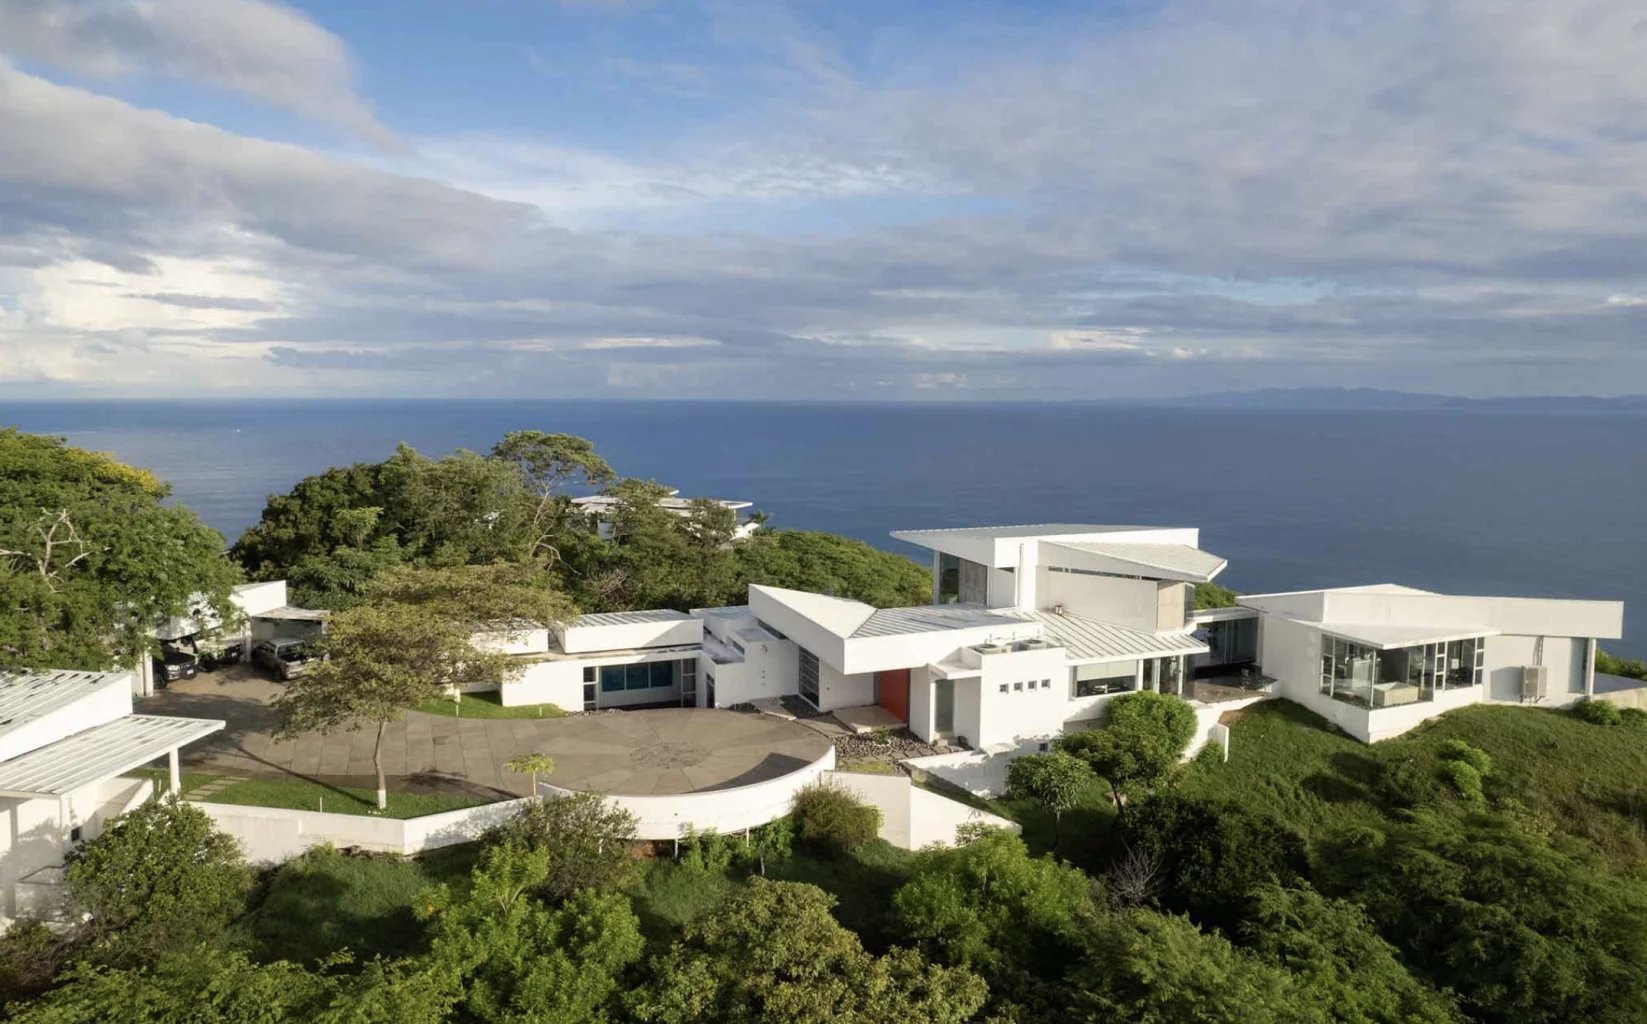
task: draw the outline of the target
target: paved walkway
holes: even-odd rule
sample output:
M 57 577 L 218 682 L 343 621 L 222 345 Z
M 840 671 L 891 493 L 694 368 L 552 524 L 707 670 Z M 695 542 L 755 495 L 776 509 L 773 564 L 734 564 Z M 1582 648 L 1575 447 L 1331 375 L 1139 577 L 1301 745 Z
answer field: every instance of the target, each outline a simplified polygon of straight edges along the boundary
M 576 788 L 579 782 L 604 791 L 675 793 L 755 781 L 791 770 L 818 757 L 829 744 L 810 731 L 766 716 L 692 709 L 634 711 L 556 719 L 465 719 L 412 712 L 387 727 L 383 747 L 384 769 L 400 788 L 526 796 L 530 778 L 506 770 L 506 762 L 526 752 L 545 752 L 556 760 L 555 781 Z M 282 688 L 247 665 L 177 683 L 138 704 L 139 713 L 223 719 L 226 729 L 183 750 L 183 764 L 190 770 L 245 776 L 297 775 L 331 784 L 372 788 L 375 778 L 372 755 L 376 727 L 278 740 L 273 734 L 279 720 L 267 704 Z

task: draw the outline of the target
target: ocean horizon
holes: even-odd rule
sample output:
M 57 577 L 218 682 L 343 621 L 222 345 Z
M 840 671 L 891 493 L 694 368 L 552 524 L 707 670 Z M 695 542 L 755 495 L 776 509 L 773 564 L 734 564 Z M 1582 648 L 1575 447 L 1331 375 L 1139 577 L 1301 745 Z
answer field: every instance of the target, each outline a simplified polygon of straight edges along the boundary
M 1178 404 L 948 403 L 400 399 L 156 400 L 11 401 L 0 405 L 0 425 L 55 435 L 154 471 L 174 485 L 174 496 L 232 541 L 258 518 L 266 497 L 330 466 L 385 459 L 402 440 L 430 456 L 461 448 L 483 451 L 509 430 L 532 428 L 587 436 L 621 474 L 658 480 L 687 494 L 750 500 L 782 528 L 828 530 L 916 556 L 888 535 L 896 529 L 1033 522 L 1096 522 L 1198 526 L 1204 547 L 1231 560 L 1221 582 L 1247 593 L 1387 581 L 1460 593 L 1626 600 L 1626 639 L 1605 646 L 1633 657 L 1647 653 L 1647 633 L 1634 625 L 1647 604 L 1647 546 L 1641 538 L 1647 499 L 1647 416 L 1631 413 L 1492 410 L 1362 410 L 1206 409 Z

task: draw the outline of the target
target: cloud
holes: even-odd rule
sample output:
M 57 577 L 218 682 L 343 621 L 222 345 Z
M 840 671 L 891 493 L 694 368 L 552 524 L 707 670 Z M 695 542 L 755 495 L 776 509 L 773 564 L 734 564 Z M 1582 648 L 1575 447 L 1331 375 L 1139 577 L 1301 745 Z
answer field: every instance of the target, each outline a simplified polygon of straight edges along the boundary
M 376 143 L 389 143 L 393 137 L 355 90 L 355 70 L 346 43 L 297 10 L 265 0 L 14 0 L 0 5 L 0 51 L 95 78 L 110 79 L 146 74 L 195 80 L 316 119 L 335 123 Z
M 1647 390 L 1647 227 L 1647 73 L 1635 58 L 1641 32 L 1624 4 L 1429 5 L 1396 1 L 1371 20 L 1349 5 L 1173 3 L 946 62 L 942 49 L 898 56 L 949 76 L 900 80 L 787 16 L 742 22 L 724 8 L 715 30 L 738 46 L 804 57 L 801 73 L 714 129 L 620 154 L 552 138 L 465 131 L 416 138 L 416 151 L 351 158 L 235 134 L 0 65 L 0 298 L 11 317 L 0 340 L 0 384 L 26 379 L 71 388 L 188 380 L 191 390 L 230 389 L 487 395 L 708 394 L 729 397 L 944 397 L 1081 398 L 1295 384 L 1387 383 L 1466 392 Z

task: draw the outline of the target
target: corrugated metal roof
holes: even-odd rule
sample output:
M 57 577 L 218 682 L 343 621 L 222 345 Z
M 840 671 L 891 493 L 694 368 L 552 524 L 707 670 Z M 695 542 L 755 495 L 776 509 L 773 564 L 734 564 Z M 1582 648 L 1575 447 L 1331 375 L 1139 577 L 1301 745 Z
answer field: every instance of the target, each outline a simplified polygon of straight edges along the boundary
M 129 715 L 75 734 L 0 764 L 0 795 L 27 798 L 61 796 L 145 764 L 178 747 L 225 728 L 223 721 L 155 716 Z
M 1200 582 L 1208 582 L 1228 565 L 1227 559 L 1186 544 L 1163 544 L 1093 541 L 1056 541 L 1055 546 L 1083 552 L 1128 565 L 1136 566 L 1142 571 L 1138 574 L 1148 576 L 1153 572 L 1169 574 L 1160 578 L 1179 578 Z
M 941 605 L 876 610 L 850 634 L 851 638 L 911 634 L 996 625 L 1011 626 L 1023 621 L 1012 616 L 974 605 Z
M 1128 660 L 1132 659 L 1208 652 L 1208 646 L 1186 631 L 1156 633 L 1092 619 L 1046 612 L 1019 612 L 1024 619 L 1043 623 L 1047 639 L 1066 647 L 1068 661 Z
M 1154 526 L 1098 524 L 1058 523 L 1039 523 L 995 526 L 920 529 L 892 531 L 892 535 L 901 539 L 923 536 L 961 536 L 985 539 L 1012 537 L 1034 538 L 1073 534 L 1091 534 L 1161 530 L 1166 528 Z
M 287 605 L 258 612 L 249 617 L 254 618 L 276 620 L 319 621 L 327 618 L 331 614 L 330 610 L 310 609 Z
M 606 626 L 690 620 L 694 617 L 686 613 L 668 609 L 645 610 L 603 613 L 592 613 L 579 616 L 573 623 L 574 627 Z
M 119 679 L 130 685 L 129 674 L 121 673 L 58 670 L 32 673 L 0 673 L 0 736 L 52 712 L 74 703 Z

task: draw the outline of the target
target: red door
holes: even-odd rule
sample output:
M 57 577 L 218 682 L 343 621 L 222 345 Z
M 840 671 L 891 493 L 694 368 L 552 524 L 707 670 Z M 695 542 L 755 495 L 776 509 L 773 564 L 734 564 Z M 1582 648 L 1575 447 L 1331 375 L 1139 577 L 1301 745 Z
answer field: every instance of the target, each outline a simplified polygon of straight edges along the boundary
M 901 721 L 907 723 L 909 719 L 908 709 L 910 670 L 904 669 L 876 673 L 877 702 L 880 706 L 895 716 Z

